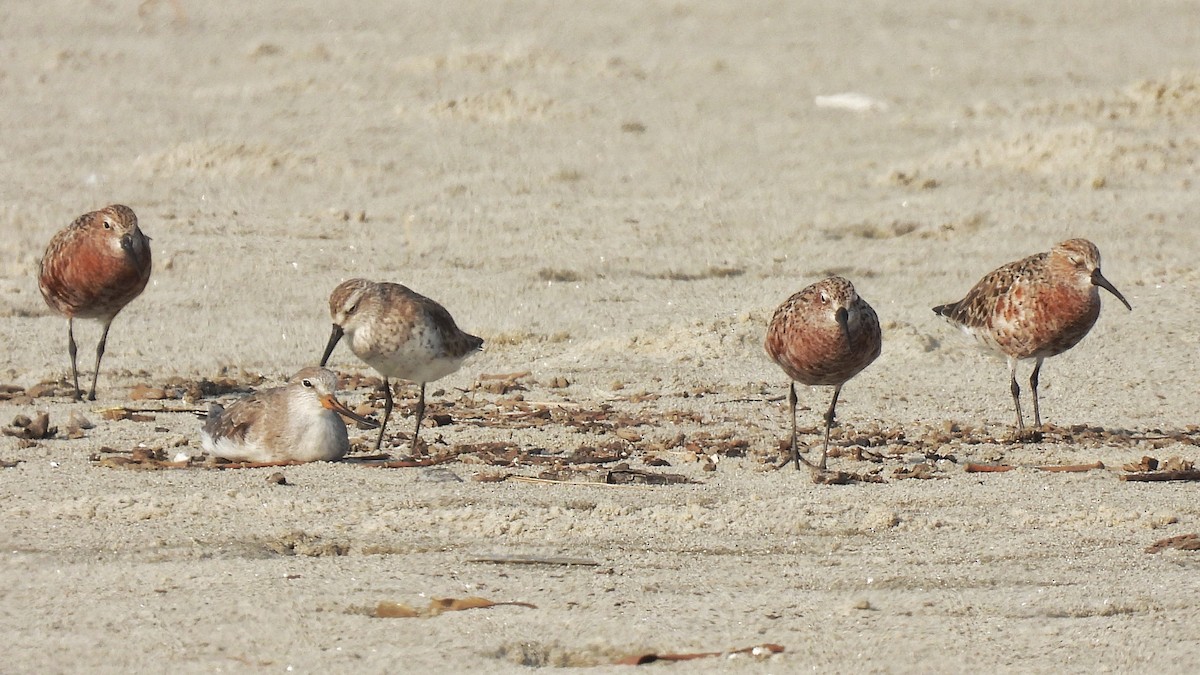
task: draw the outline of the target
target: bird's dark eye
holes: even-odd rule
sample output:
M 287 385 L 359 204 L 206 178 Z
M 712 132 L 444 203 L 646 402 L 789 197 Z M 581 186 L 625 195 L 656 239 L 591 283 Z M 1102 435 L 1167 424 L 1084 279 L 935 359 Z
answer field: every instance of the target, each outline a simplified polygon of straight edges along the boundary
M 309 379 L 306 379 L 302 380 L 302 385 L 307 388 L 311 388 L 313 386 L 310 380 Z
M 103 225 L 106 230 L 111 229 L 112 225 L 110 221 L 106 219 L 106 220 L 103 221 Z
M 347 315 L 352 314 L 357 310 L 358 304 L 359 303 L 356 303 L 352 305 L 346 311 Z

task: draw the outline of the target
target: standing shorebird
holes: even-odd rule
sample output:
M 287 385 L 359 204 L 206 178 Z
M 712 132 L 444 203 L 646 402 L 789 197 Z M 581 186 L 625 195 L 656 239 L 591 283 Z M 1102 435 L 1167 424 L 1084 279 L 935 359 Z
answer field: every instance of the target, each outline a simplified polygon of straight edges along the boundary
M 881 332 L 877 316 L 871 306 L 857 294 L 851 282 L 835 275 L 815 283 L 794 294 L 776 310 L 768 328 L 765 344 L 767 353 L 791 379 L 788 397 L 792 422 L 790 459 L 799 470 L 801 460 L 812 468 L 812 463 L 800 457 L 797 447 L 796 416 L 797 399 L 795 381 L 811 386 L 820 385 L 834 386 L 831 403 L 824 416 L 825 426 L 824 440 L 820 462 L 815 468 L 825 471 L 830 432 L 842 386 L 876 359 L 881 354 Z
M 932 309 L 988 349 L 1007 356 L 1010 372 L 1011 392 L 1016 410 L 1016 433 L 1019 438 L 1024 433 L 1019 386 L 1016 379 L 1017 361 L 1025 359 L 1037 359 L 1029 381 L 1032 390 L 1035 428 L 1041 426 L 1038 392 L 1038 377 L 1044 359 L 1072 348 L 1088 333 L 1098 318 L 1101 305 L 1098 288 L 1105 288 L 1131 310 L 1128 300 L 1101 274 L 1099 250 L 1087 239 L 1071 239 L 1058 244 L 1050 250 L 1004 265 L 985 276 L 958 302 L 937 306 Z
M 68 318 L 68 344 L 71 363 L 75 400 L 81 400 L 77 364 L 77 348 L 73 333 L 75 319 L 97 319 L 103 324 L 103 332 L 97 347 L 94 373 L 87 399 L 95 401 L 96 385 L 109 329 L 115 316 L 144 290 L 151 273 L 151 252 L 148 238 L 140 231 L 134 211 L 125 205 L 113 205 L 82 215 L 52 238 L 40 263 L 39 287 L 46 302 L 52 309 Z
M 341 414 L 374 429 L 376 423 L 352 412 L 336 399 L 337 377 L 333 372 L 321 367 L 307 367 L 296 373 L 285 386 L 260 391 L 238 400 L 227 409 L 213 403 L 201 432 L 202 448 L 211 455 L 233 461 L 266 463 L 332 461 L 340 460 L 349 449 L 348 433 Z
M 331 335 L 320 363 L 324 366 L 340 339 L 346 334 L 352 352 L 383 376 L 382 390 L 385 396 L 384 416 L 374 449 L 380 448 L 393 405 L 389 376 L 419 383 L 420 391 L 410 452 L 417 453 L 419 432 L 425 409 L 425 384 L 457 371 L 468 356 L 481 349 L 484 340 L 459 329 L 451 315 L 442 305 L 399 284 L 358 279 L 351 279 L 337 286 L 330 295 L 329 304 L 333 323 Z

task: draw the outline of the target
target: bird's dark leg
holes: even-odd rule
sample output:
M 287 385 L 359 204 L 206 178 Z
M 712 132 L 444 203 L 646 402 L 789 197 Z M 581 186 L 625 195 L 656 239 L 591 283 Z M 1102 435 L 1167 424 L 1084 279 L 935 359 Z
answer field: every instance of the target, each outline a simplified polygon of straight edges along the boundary
M 417 452 L 419 432 L 425 411 L 425 397 L 426 383 L 420 382 L 420 388 L 419 399 L 417 405 L 415 417 L 416 421 L 409 453 L 415 456 Z
M 790 453 L 789 457 L 775 467 L 775 469 L 781 469 L 791 462 L 799 471 L 801 463 L 813 469 L 817 468 L 810 461 L 800 455 L 798 445 L 798 436 L 796 418 L 796 410 L 798 402 L 794 381 L 789 386 L 789 392 L 788 399 L 791 418 L 791 426 Z
M 788 398 L 791 416 L 791 424 L 790 459 L 794 464 L 796 469 L 800 470 L 800 462 L 797 444 L 796 410 L 798 401 L 794 382 L 790 382 L 789 393 Z
M 1033 407 L 1035 418 L 1035 429 L 1041 429 L 1038 389 L 1039 377 L 1040 369 L 1044 360 L 1043 358 L 1038 358 L 1033 370 L 1029 381 L 1032 389 Z
M 385 401 L 383 419 L 380 427 L 380 431 L 375 444 L 375 451 L 378 452 L 385 435 L 387 423 L 393 408 L 393 399 L 390 384 L 387 377 L 384 377 L 382 387 L 384 394 Z
M 826 470 L 827 460 L 827 456 L 831 426 L 835 418 L 835 412 L 842 385 L 838 384 L 835 388 L 830 405 L 824 417 L 826 422 L 824 440 L 821 458 L 817 468 L 821 471 Z
M 1016 434 L 1018 438 L 1022 436 L 1024 431 L 1024 427 L 1020 403 L 1019 399 L 1020 395 L 1020 389 L 1016 379 L 1016 371 L 1017 359 L 1009 359 L 1010 369 L 1010 377 L 1011 391 L 1016 411 Z
M 105 352 L 107 336 L 112 322 L 112 317 L 105 321 L 101 337 L 97 347 L 95 366 L 91 387 L 87 398 L 92 401 L 96 400 L 96 389 L 102 356 Z
M 68 350 L 71 362 L 74 390 L 74 400 L 79 401 L 83 399 L 79 388 L 77 366 L 77 345 L 73 335 L 73 317 L 68 317 Z

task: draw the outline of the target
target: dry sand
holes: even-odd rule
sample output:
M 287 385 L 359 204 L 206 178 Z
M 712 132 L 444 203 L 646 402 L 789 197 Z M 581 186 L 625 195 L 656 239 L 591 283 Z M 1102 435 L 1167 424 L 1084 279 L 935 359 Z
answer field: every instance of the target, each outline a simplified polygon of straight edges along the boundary
M 114 323 L 96 405 L 55 398 L 0 403 L 0 423 L 44 409 L 61 433 L 32 445 L 0 438 L 0 501 L 0 629 L 5 671 L 508 672 L 526 666 L 598 665 L 631 653 L 717 651 L 774 642 L 787 650 L 770 658 L 710 659 L 672 667 L 686 671 L 1189 672 L 1200 659 L 1200 553 L 1143 550 L 1158 539 L 1200 530 L 1196 484 L 1119 482 L 1120 466 L 1143 456 L 1195 458 L 1197 309 L 1200 119 L 1200 35 L 1192 2 L 770 3 L 522 2 L 178 3 L 50 0 L 9 4 L 1 15 L 0 298 L 5 340 L 0 381 L 26 387 L 68 374 L 64 322 L 42 304 L 34 275 L 49 236 L 82 212 L 120 201 L 137 210 L 156 257 L 151 285 Z M 352 275 L 402 282 L 443 302 L 488 349 L 435 387 L 431 413 L 453 402 L 492 411 L 505 395 L 469 390 L 481 374 L 531 371 L 524 398 L 647 417 L 628 449 L 635 469 L 656 443 L 722 437 L 747 442 L 746 457 L 719 457 L 714 472 L 680 446 L 657 452 L 696 485 L 618 487 L 474 481 L 504 471 L 536 476 L 541 467 L 454 463 L 437 470 L 318 464 L 285 469 L 289 486 L 268 484 L 269 469 L 132 471 L 94 463 L 99 448 L 197 447 L 199 422 L 189 414 L 158 413 L 152 422 L 106 421 L 97 410 L 131 402 L 130 387 L 182 378 L 264 375 L 268 386 L 318 359 L 328 333 L 327 292 Z M 1079 235 L 1101 246 L 1105 274 L 1132 302 L 1131 314 L 1110 297 L 1090 337 L 1043 368 L 1043 413 L 1049 424 L 1107 430 L 1019 445 L 997 442 L 1012 421 L 1004 362 L 983 355 L 928 310 L 959 297 L 988 269 Z M 884 354 L 843 391 L 839 445 L 877 429 L 923 442 L 882 445 L 883 465 L 837 457 L 833 468 L 881 474 L 887 483 L 816 487 L 803 473 L 765 470 L 786 430 L 783 376 L 760 347 L 769 313 L 790 293 L 833 271 L 850 277 L 884 321 Z M 617 440 L 611 428 L 589 434 L 561 423 L 527 429 L 454 424 L 425 430 L 432 452 L 465 443 L 508 442 L 554 454 Z M 369 616 L 380 600 L 423 606 L 432 596 L 535 603 L 399 620 Z M 1110 469 L 1076 474 L 963 472 L 967 460 L 1032 464 L 1100 462 Z M 596 567 L 471 562 L 493 554 L 581 557 Z M 950 454 L 930 481 L 894 478 L 925 451 Z M 811 443 L 829 391 L 802 390 L 804 442 Z M 878 103 L 863 112 L 817 106 L 817 97 L 855 92 Z M 73 412 L 97 424 L 75 440 L 61 431 Z M 345 373 L 368 372 L 341 346 L 333 364 Z M 80 356 L 89 365 L 98 329 L 85 324 Z M 391 428 L 400 455 L 410 419 L 399 414 Z M 370 393 L 362 386 L 343 395 L 357 405 Z

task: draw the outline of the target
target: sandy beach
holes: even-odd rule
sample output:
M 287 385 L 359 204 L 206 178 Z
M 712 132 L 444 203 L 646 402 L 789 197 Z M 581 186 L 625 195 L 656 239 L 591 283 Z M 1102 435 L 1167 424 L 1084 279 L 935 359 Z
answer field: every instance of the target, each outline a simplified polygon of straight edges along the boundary
M 53 1 L 15 3 L 0 15 L 0 167 L 0 386 L 0 628 L 5 672 L 520 672 L 549 666 L 623 671 L 632 655 L 719 654 L 653 669 L 683 672 L 1192 672 L 1200 660 L 1200 551 L 1153 544 L 1200 531 L 1196 482 L 1121 480 L 1143 458 L 1197 460 L 1200 210 L 1200 34 L 1191 2 L 776 3 L 772 2 L 233 3 Z M 278 383 L 319 360 L 330 331 L 329 291 L 353 276 L 402 283 L 441 302 L 486 348 L 456 373 L 430 385 L 425 455 L 408 456 L 415 387 L 401 388 L 383 460 L 367 461 L 376 432 L 351 428 L 351 461 L 235 470 L 170 461 L 200 454 L 198 411 Z M 959 299 L 986 272 L 1075 236 L 1098 244 L 1106 277 L 1130 300 L 1132 313 L 1109 295 L 1089 336 L 1041 369 L 1043 436 L 1039 442 L 1009 442 L 1013 415 L 1006 362 L 979 349 L 929 309 Z M 816 486 L 805 471 L 774 470 L 788 433 L 787 378 L 762 350 L 767 321 L 790 294 L 832 273 L 850 278 L 882 322 L 883 355 L 843 388 L 830 467 L 868 480 Z M 81 214 L 115 202 L 134 208 L 155 262 L 148 288 L 114 320 L 94 402 L 73 403 L 59 384 L 70 378 L 65 320 L 45 306 L 37 285 L 38 262 L 51 236 Z M 375 414 L 374 373 L 342 346 L 332 356 L 348 406 Z M 799 388 L 801 442 L 818 450 L 828 388 Z M 99 325 L 79 324 L 81 378 L 89 378 Z M 477 597 L 506 605 L 430 612 L 431 600 Z M 45 412 L 54 431 L 32 435 L 17 419 Z M 411 618 L 379 617 L 381 606 L 419 609 Z M 1092 471 L 1048 472 L 1037 466 L 1098 464 Z M 1018 467 L 1008 472 L 967 472 L 969 463 Z

